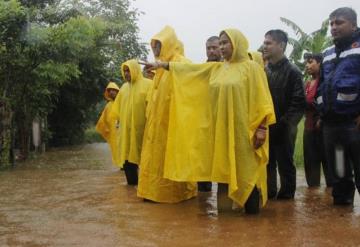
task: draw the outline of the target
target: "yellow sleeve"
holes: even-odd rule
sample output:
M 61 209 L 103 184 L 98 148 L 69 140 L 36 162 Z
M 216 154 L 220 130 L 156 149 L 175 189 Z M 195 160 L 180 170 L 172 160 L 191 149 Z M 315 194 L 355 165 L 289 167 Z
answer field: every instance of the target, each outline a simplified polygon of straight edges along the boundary
M 202 177 L 209 177 L 211 158 L 210 154 L 212 146 L 208 139 L 211 138 L 211 116 L 209 86 L 209 80 L 214 64 L 192 64 L 178 63 L 174 62 L 169 64 L 170 78 L 172 85 L 171 101 L 170 106 L 168 136 L 164 170 L 164 177 L 177 181 L 197 181 Z M 183 168 L 186 164 L 186 169 Z
M 108 102 L 105 107 L 96 125 L 96 130 L 108 143 L 110 136 L 110 127 L 107 122 L 106 120 L 107 118 L 107 114 L 109 114 L 110 102 Z
M 255 132 L 258 126 L 265 120 L 264 124 L 268 127 L 270 125 L 276 122 L 272 99 L 270 92 L 266 75 L 264 70 L 256 63 L 252 62 L 250 68 L 253 72 L 249 74 L 251 75 L 249 84 L 251 85 L 249 91 L 249 108 L 249 132 L 251 143 L 254 143 L 254 138 Z M 264 163 L 268 161 L 269 136 L 268 129 L 267 132 L 267 139 L 265 143 L 256 152 L 256 153 Z

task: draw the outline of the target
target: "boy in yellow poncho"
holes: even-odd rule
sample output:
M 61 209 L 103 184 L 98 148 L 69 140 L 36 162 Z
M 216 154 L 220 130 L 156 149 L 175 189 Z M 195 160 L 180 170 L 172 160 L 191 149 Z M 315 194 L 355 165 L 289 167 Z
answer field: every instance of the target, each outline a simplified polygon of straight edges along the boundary
M 168 141 L 164 171 L 164 177 L 178 181 L 212 181 L 228 185 L 228 196 L 238 204 L 248 213 L 259 213 L 259 191 L 262 201 L 262 206 L 266 205 L 267 197 L 266 166 L 268 159 L 268 125 L 275 123 L 275 116 L 273 106 L 264 71 L 256 62 L 250 60 L 247 52 L 248 42 L 244 35 L 236 29 L 228 29 L 220 33 L 220 48 L 225 61 L 195 65 L 193 64 L 157 62 L 147 64 L 148 69 L 169 68 L 170 80 L 173 86 L 170 109 Z
M 110 147 L 112 156 L 112 161 L 115 166 L 120 166 L 118 154 L 117 152 L 118 148 L 117 138 L 118 134 L 117 123 L 115 117 L 111 113 L 114 101 L 119 91 L 119 88 L 116 83 L 110 81 L 106 88 L 104 95 L 105 98 L 108 102 L 105 107 L 96 125 L 96 131 L 106 140 Z
M 169 114 L 169 107 L 171 100 L 171 84 L 169 80 L 169 72 L 163 69 L 158 69 L 155 74 L 153 86 L 149 98 L 147 113 L 147 120 L 145 128 L 143 146 L 141 156 L 138 191 L 138 196 L 149 200 L 157 202 L 174 203 L 189 199 L 196 195 L 196 183 L 178 182 L 173 181 L 163 178 L 163 171 L 168 136 Z M 167 26 L 152 38 L 151 45 L 155 58 L 165 61 L 189 62 L 180 54 L 184 51 L 180 46 L 174 30 L 171 27 Z
M 138 185 L 138 165 L 139 165 L 145 125 L 146 97 L 152 83 L 152 81 L 143 77 L 140 65 L 136 60 L 128 60 L 121 65 L 121 73 L 126 82 L 122 85 L 121 89 L 116 98 L 112 110 L 113 115 L 119 123 L 119 130 L 117 155 L 119 158 L 120 166 L 124 168 L 124 169 L 128 185 Z

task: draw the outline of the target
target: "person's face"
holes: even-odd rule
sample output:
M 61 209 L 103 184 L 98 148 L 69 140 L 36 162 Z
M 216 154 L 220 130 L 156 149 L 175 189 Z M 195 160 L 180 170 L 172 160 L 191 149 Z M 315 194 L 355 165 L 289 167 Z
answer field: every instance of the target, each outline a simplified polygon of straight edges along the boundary
M 270 35 L 266 35 L 263 44 L 263 56 L 265 60 L 268 60 L 276 56 L 278 56 L 284 53 L 284 46 L 280 41 L 279 43 L 273 39 Z
M 151 46 L 153 53 L 155 57 L 159 57 L 160 56 L 161 48 L 161 42 L 157 40 L 153 40 L 155 41 L 151 42 Z
M 220 49 L 221 53 L 224 59 L 228 61 L 230 60 L 232 56 L 233 50 L 232 44 L 230 38 L 224 33 L 220 35 L 220 41 L 219 39 Z
M 110 88 L 111 89 L 107 89 L 109 97 L 114 100 L 116 98 L 118 91 L 118 90 Z
M 128 66 L 124 66 L 123 69 L 125 79 L 127 82 L 131 82 L 131 75 L 130 70 Z
M 356 27 L 353 23 L 341 16 L 339 16 L 331 19 L 330 20 L 331 35 L 335 41 L 343 38 L 350 37 L 352 34 L 356 29 Z
M 315 59 L 311 58 L 310 58 L 306 60 L 305 68 L 307 73 L 311 75 L 315 75 L 319 74 L 320 70 L 320 63 L 318 63 Z
M 206 52 L 208 60 L 209 61 L 220 61 L 221 57 L 220 47 L 219 42 L 219 40 L 214 40 L 212 41 L 207 41 L 206 44 Z

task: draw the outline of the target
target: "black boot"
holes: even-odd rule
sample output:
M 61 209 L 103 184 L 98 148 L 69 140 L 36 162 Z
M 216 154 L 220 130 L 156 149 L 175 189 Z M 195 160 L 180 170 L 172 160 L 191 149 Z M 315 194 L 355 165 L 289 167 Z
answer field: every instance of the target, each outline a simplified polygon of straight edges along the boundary
M 258 214 L 259 212 L 259 204 L 260 199 L 259 192 L 255 186 L 249 197 L 246 203 L 245 204 L 245 213 L 250 214 Z
M 138 166 L 135 164 L 131 163 L 127 161 L 125 161 L 124 168 L 125 173 L 128 185 L 137 185 L 138 183 Z

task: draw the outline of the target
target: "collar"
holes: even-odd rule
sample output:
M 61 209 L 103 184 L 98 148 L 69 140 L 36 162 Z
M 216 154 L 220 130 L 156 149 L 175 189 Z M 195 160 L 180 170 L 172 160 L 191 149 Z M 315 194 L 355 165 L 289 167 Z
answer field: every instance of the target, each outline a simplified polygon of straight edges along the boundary
M 271 64 L 270 61 L 267 66 L 272 70 L 281 68 L 284 64 L 288 63 L 288 58 L 286 57 L 284 57 L 276 63 L 275 64 Z

